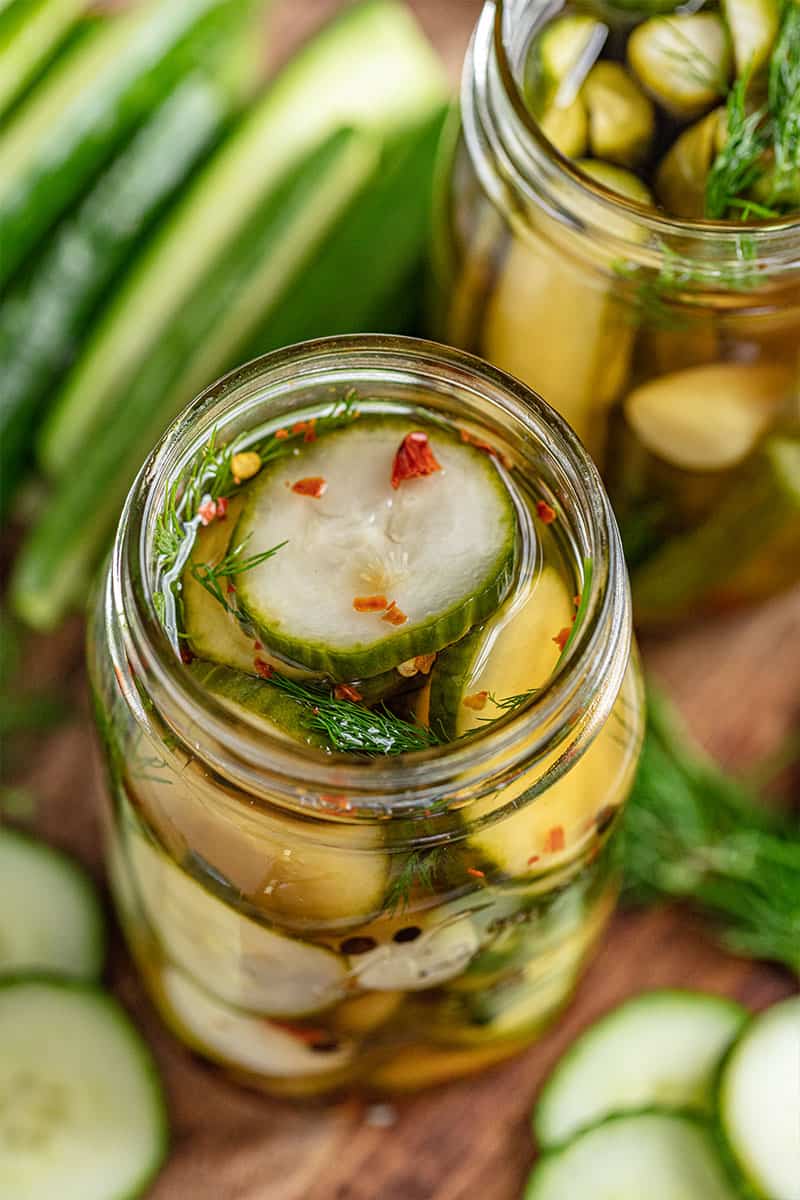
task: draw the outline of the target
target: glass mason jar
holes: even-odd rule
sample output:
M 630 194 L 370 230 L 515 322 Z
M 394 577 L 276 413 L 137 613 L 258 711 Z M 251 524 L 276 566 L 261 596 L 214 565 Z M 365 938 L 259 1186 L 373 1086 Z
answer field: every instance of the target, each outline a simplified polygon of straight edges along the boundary
M 617 887 L 612 836 L 633 777 L 642 732 L 642 686 L 632 649 L 629 593 L 617 528 L 596 470 L 566 424 L 524 386 L 462 352 L 406 339 L 365 336 L 319 341 L 276 352 L 226 376 L 189 406 L 152 453 L 128 499 L 89 629 L 90 674 L 108 781 L 107 852 L 112 889 L 127 940 L 154 1002 L 178 1037 L 243 1081 L 280 1095 L 312 1095 L 356 1084 L 381 1090 L 417 1088 L 477 1069 L 525 1047 L 565 1004 L 613 908 Z M 564 551 L 576 568 L 591 558 L 584 617 L 559 669 L 530 703 L 479 737 L 389 759 L 365 760 L 324 752 L 255 726 L 198 684 L 174 651 L 155 610 L 156 519 L 171 484 L 214 433 L 220 443 L 259 424 L 285 425 L 291 414 L 327 405 L 355 387 L 363 402 L 471 422 L 557 505 Z
M 679 220 L 627 200 L 577 171 L 546 139 L 525 104 L 521 83 L 531 40 L 561 8 L 557 0 L 487 0 L 467 57 L 463 76 L 460 137 L 449 141 L 442 157 L 434 253 L 438 335 L 448 342 L 479 354 L 533 386 L 570 422 L 601 467 L 615 508 L 631 573 L 635 618 L 641 625 L 658 625 L 764 597 L 800 578 L 800 221 L 796 216 L 757 225 Z

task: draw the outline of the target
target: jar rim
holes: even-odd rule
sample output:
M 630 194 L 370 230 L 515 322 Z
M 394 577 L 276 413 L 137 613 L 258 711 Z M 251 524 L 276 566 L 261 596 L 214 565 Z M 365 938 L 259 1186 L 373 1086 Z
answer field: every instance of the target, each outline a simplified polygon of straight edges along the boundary
M 130 669 L 155 685 L 158 708 L 174 732 L 215 769 L 256 791 L 268 780 L 270 796 L 277 790 L 301 808 L 312 808 L 316 816 L 330 816 L 324 797 L 352 796 L 352 815 L 365 818 L 422 812 L 446 794 L 452 796 L 455 778 L 475 795 L 485 793 L 488 781 L 498 779 L 498 761 L 509 772 L 523 759 L 528 766 L 585 722 L 595 703 L 591 737 L 611 710 L 627 667 L 631 641 L 630 598 L 619 533 L 596 467 L 567 423 L 523 383 L 465 352 L 420 339 L 366 334 L 320 339 L 277 350 L 232 371 L 203 391 L 169 427 L 141 470 L 129 494 L 120 523 L 112 557 L 110 588 L 115 613 L 123 615 Z M 260 730 L 203 689 L 176 655 L 155 609 L 151 544 L 157 505 L 180 466 L 190 461 L 210 430 L 239 410 L 245 387 L 263 396 L 267 384 L 277 389 L 338 375 L 344 380 L 358 371 L 411 379 L 453 393 L 467 389 L 513 419 L 536 448 L 559 456 L 558 466 L 572 482 L 595 560 L 585 616 L 561 667 L 531 702 L 477 738 L 385 759 L 354 760 L 346 755 L 329 755 Z
M 742 238 L 755 239 L 759 264 L 773 256 L 772 266 L 791 269 L 800 268 L 800 216 L 792 214 L 777 219 L 734 222 L 704 218 L 678 218 L 620 195 L 582 172 L 547 139 L 525 101 L 507 46 L 507 14 L 512 0 L 486 0 L 474 34 L 471 50 L 465 61 L 462 93 L 468 99 L 476 56 L 483 71 L 494 65 L 508 108 L 501 116 L 512 126 L 510 139 L 501 136 L 503 148 L 520 179 L 535 184 L 541 201 L 541 179 L 528 180 L 529 162 L 524 161 L 520 148 L 534 155 L 534 162 L 545 162 L 561 183 L 598 205 L 600 210 L 624 216 L 633 224 L 644 228 L 655 237 L 683 241 L 693 238 L 699 242 L 713 240 L 716 253 L 727 251 L 731 264 L 742 267 Z M 637 243 L 640 256 L 644 257 L 642 244 Z M 465 103 L 461 108 L 468 113 L 470 106 Z M 547 0 L 543 0 L 543 10 L 547 11 Z

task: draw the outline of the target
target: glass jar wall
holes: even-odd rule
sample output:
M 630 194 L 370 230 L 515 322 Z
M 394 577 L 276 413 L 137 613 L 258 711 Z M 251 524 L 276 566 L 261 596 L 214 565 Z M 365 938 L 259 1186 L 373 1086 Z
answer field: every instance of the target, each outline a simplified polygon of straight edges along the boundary
M 532 41 L 563 6 L 541 0 L 489 0 L 479 21 L 463 72 L 461 136 L 443 157 L 434 258 L 439 336 L 485 357 L 534 387 L 571 423 L 605 473 L 631 570 L 635 618 L 643 625 L 665 625 L 687 616 L 765 597 L 800 578 L 800 218 L 746 224 L 675 219 L 622 197 L 580 171 L 547 140 L 525 104 L 523 84 Z M 601 17 L 613 21 L 613 6 Z
M 244 1081 L 279 1095 L 313 1095 L 356 1085 L 379 1090 L 412 1089 L 457 1076 L 510 1055 L 531 1041 L 566 1003 L 613 909 L 617 888 L 612 841 L 636 763 L 642 727 L 642 689 L 631 643 L 629 594 L 616 526 L 596 471 L 565 424 L 525 387 L 467 355 L 422 342 L 364 337 L 311 343 L 271 355 L 229 376 L 194 403 L 158 446 L 131 492 L 88 635 L 91 678 L 108 782 L 107 853 L 113 892 L 129 945 L 157 1007 L 179 1038 Z M 249 430 L 284 430 L 355 394 L 361 419 L 403 412 L 414 420 L 451 425 L 538 497 L 547 519 L 523 564 L 506 612 L 528 624 L 501 623 L 488 657 L 498 695 L 519 693 L 521 677 L 536 685 L 483 730 L 471 696 L 463 713 L 474 734 L 393 758 L 325 752 L 250 720 L 243 710 L 198 685 L 161 620 L 159 513 L 213 434 L 218 447 Z M 580 622 L 560 655 L 556 561 L 569 589 L 583 587 Z

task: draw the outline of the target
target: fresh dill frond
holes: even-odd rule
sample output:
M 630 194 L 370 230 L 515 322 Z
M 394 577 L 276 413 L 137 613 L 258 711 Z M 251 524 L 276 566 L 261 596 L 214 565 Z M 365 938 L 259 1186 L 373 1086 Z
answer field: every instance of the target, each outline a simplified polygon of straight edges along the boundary
M 323 734 L 333 750 L 348 753 L 360 753 L 373 756 L 389 756 L 428 749 L 441 744 L 441 739 L 433 730 L 407 721 L 397 716 L 384 706 L 373 710 L 357 702 L 336 698 L 330 690 L 299 682 L 276 673 L 266 679 L 265 683 L 280 690 L 306 708 L 305 726 L 309 730 Z
M 249 537 L 225 555 L 216 565 L 191 561 L 190 568 L 193 576 L 226 611 L 234 611 L 222 589 L 221 580 L 231 580 L 255 568 L 271 558 L 286 545 L 286 540 L 267 550 L 245 557 L 244 552 Z
M 748 191 L 764 172 L 763 156 L 771 143 L 765 122 L 766 106 L 760 106 L 748 114 L 746 100 L 750 73 L 746 73 L 731 87 L 726 104 L 726 136 L 724 144 L 718 152 L 707 177 L 705 203 L 706 216 L 713 219 L 724 219 L 728 214 L 732 201 Z
M 444 844 L 425 849 L 412 850 L 405 859 L 401 868 L 390 881 L 383 903 L 383 910 L 389 915 L 407 910 L 413 894 L 421 892 L 432 895 L 436 890 L 438 873 L 448 854 L 448 848 Z
M 784 0 L 781 25 L 770 62 L 768 84 L 768 105 L 773 125 L 773 138 L 774 170 L 771 188 L 771 203 L 779 202 L 786 189 L 795 191 L 800 185 L 800 6 L 793 0 Z

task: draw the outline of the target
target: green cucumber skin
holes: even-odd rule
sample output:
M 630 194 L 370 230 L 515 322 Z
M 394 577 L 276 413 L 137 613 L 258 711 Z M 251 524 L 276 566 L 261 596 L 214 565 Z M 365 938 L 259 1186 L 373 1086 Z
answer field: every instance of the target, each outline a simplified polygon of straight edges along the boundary
M 438 656 L 432 671 L 430 706 L 430 720 L 433 728 L 441 729 L 444 737 L 451 739 L 457 736 L 459 713 L 465 682 L 469 675 L 477 653 L 480 648 L 483 626 L 474 629 L 458 642 L 444 649 Z
M 85 898 L 85 908 L 91 919 L 89 923 L 93 928 L 92 939 L 95 949 L 95 963 L 80 978 L 76 976 L 74 981 L 92 983 L 100 978 L 105 964 L 107 944 L 107 929 L 105 916 L 96 887 L 88 874 L 80 864 L 60 850 L 21 831 L 3 826 L 0 830 L 0 837 L 4 841 L 17 844 L 27 852 L 33 852 L 51 861 L 55 869 L 62 873 L 68 872 Z M 10 977 L 17 977 L 26 973 L 20 970 L 5 972 L 0 965 L 0 983 Z
M 255 264 L 265 260 L 295 215 L 296 205 L 313 192 L 353 135 L 344 131 L 335 135 L 265 198 L 261 208 L 208 272 L 206 280 L 167 329 L 124 398 L 124 410 L 98 434 L 79 471 L 69 472 L 57 487 L 52 500 L 20 551 L 12 578 L 12 602 L 20 618 L 37 629 L 53 628 L 69 608 L 83 601 L 92 573 L 112 535 L 121 506 L 138 468 L 169 421 L 193 395 L 181 385 L 181 376 L 197 347 L 222 317 Z M 221 373 L 229 364 L 221 361 L 216 367 Z
M 271 723 L 295 739 L 317 749 L 330 750 L 330 745 L 321 734 L 307 729 L 303 719 L 307 716 L 307 709 L 289 696 L 273 687 L 267 682 L 231 668 L 221 666 L 196 659 L 190 665 L 189 669 L 194 678 L 202 687 L 220 698 L 234 703 Z
M 197 61 L 210 62 L 253 9 L 253 0 L 170 0 L 169 7 L 157 0 L 150 0 L 126 54 L 116 56 L 116 70 L 112 75 L 84 84 L 79 112 L 66 108 L 60 120 L 55 121 L 33 161 L 10 184 L 0 202 L 0 243 L 5 248 L 0 264 L 0 285 L 5 283 L 47 231 L 125 139 L 171 89 L 179 78 Z M 111 18 L 98 26 L 88 39 L 79 41 L 74 50 L 75 61 L 114 33 L 115 22 L 125 18 Z
M 159 1133 L 155 1156 L 131 1190 L 124 1193 L 109 1193 L 109 1200 L 141 1200 L 164 1166 L 170 1150 L 170 1129 L 169 1112 L 160 1074 L 151 1051 L 126 1011 L 115 997 L 94 984 L 65 978 L 59 975 L 37 972 L 23 973 L 0 977 L 0 998 L 7 989 L 34 987 L 42 987 L 57 993 L 83 996 L 114 1016 L 119 1028 L 125 1032 L 129 1047 L 138 1060 L 151 1086 L 150 1098 Z
M 40 71 L 44 69 L 61 44 L 68 36 L 74 24 L 79 21 L 89 7 L 89 0 L 14 0 L 5 10 L 0 10 L 0 117 L 5 114 Z M 20 54 L 19 43 L 23 44 L 24 52 Z
M 0 308 L 0 360 L 5 365 L 0 381 L 0 516 L 5 512 L 25 468 L 40 407 L 58 382 L 108 288 L 143 234 L 223 132 L 233 104 L 228 87 L 197 74 L 183 80 L 97 181 L 74 214 L 66 218 L 22 282 L 8 293 Z

